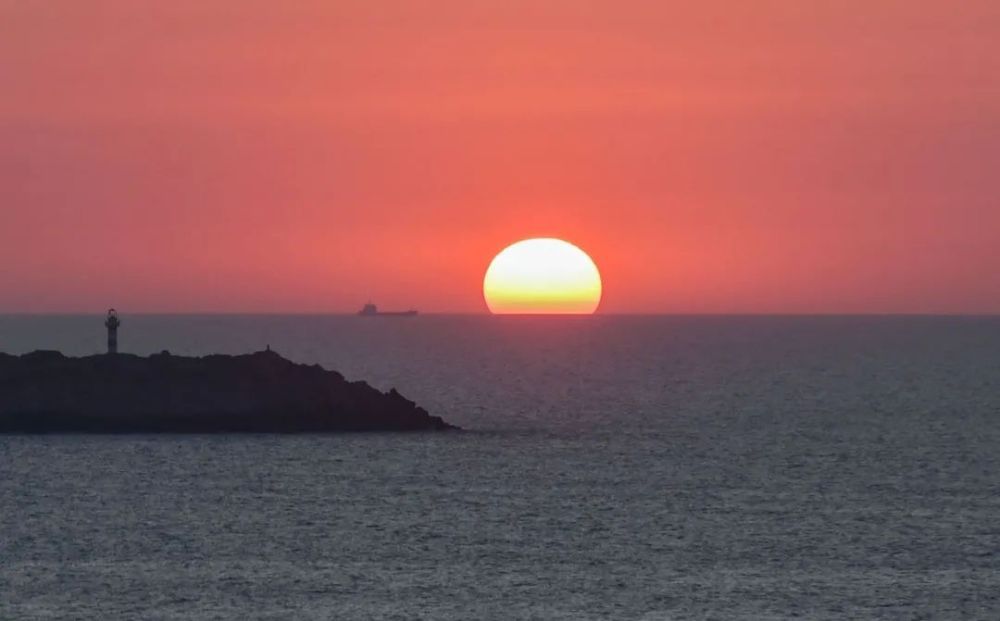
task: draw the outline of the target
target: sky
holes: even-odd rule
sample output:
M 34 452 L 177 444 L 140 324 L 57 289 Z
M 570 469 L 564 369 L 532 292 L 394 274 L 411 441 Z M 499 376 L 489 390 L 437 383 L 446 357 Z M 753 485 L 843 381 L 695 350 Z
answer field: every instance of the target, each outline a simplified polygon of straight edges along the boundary
M 0 312 L 99 312 L 112 305 L 126 312 L 348 312 L 371 299 L 384 308 L 417 308 L 430 312 L 485 312 L 482 278 L 493 256 L 516 240 L 542 236 L 567 239 L 591 254 L 603 276 L 603 313 L 1000 313 L 1000 5 L 996 0 L 758 0 L 436 0 L 432 2 L 347 0 L 0 0 Z

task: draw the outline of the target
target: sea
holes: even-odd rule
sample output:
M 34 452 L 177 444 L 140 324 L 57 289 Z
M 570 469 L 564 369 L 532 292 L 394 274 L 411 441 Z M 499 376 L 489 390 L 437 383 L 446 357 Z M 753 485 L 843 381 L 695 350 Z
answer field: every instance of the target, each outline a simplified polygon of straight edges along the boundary
M 351 620 L 1000 619 L 1000 318 L 904 316 L 657 316 L 511 317 L 444 315 L 392 318 L 321 315 L 123 315 L 119 339 L 122 352 L 196 355 L 273 350 L 297 362 L 322 365 L 385 390 L 393 387 L 463 432 L 323 435 L 0 436 L 0 619 L 346 619 Z M 102 315 L 0 315 L 0 351 L 17 354 L 43 348 L 79 355 L 101 352 L 106 344 Z

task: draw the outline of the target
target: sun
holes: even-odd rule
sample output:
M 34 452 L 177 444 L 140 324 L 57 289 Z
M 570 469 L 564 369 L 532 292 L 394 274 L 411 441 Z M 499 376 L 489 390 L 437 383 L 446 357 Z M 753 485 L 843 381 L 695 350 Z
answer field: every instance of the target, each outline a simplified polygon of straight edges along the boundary
M 591 314 L 598 308 L 602 293 L 602 282 L 597 266 L 585 252 L 571 243 L 556 238 L 534 238 L 519 241 L 507 247 L 495 256 L 485 274 L 483 288 L 485 300 L 492 314 Z

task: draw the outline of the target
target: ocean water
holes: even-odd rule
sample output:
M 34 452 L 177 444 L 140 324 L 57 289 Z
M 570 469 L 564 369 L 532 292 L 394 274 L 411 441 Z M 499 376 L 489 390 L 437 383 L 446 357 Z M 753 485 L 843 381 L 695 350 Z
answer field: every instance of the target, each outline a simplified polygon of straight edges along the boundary
M 119 339 L 124 352 L 241 353 L 269 346 L 293 360 L 324 365 L 385 389 L 392 387 L 466 430 L 460 433 L 299 436 L 0 436 L 0 619 L 849 619 L 1000 619 L 1000 319 L 980 317 L 538 317 L 430 316 L 398 320 L 332 316 L 125 316 Z M 102 350 L 104 338 L 100 316 L 0 316 L 0 351 L 20 353 L 42 347 L 81 355 Z

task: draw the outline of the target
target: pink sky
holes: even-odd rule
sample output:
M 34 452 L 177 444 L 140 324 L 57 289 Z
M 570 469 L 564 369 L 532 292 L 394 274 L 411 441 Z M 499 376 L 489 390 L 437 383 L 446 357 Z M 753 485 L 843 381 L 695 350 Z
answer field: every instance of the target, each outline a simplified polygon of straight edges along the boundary
M 553 236 L 570 240 L 591 254 L 604 276 L 603 312 L 1000 312 L 1000 2 L 986 1 L 691 2 L 607 0 L 440 0 L 431 3 L 359 1 L 143 0 L 0 0 L 0 312 L 100 311 L 109 306 L 136 311 L 354 311 L 370 297 L 385 307 L 417 307 L 427 311 L 482 312 L 482 276 L 494 253 L 522 237 Z

